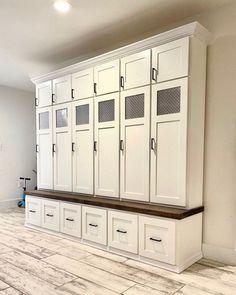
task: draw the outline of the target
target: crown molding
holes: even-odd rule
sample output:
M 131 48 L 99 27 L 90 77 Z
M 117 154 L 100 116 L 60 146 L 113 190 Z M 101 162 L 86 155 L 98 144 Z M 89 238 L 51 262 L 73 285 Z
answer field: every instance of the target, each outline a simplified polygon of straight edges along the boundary
M 121 58 L 125 56 L 158 46 L 165 43 L 189 36 L 190 37 L 195 37 L 199 39 L 208 44 L 212 38 L 210 33 L 207 29 L 197 22 L 193 22 L 188 24 L 187 24 L 159 34 L 145 39 L 125 46 L 103 54 L 94 57 L 71 65 L 54 71 L 31 78 L 31 81 L 36 84 L 40 83 L 66 75 L 74 73 L 78 71 L 104 63 L 112 60 Z

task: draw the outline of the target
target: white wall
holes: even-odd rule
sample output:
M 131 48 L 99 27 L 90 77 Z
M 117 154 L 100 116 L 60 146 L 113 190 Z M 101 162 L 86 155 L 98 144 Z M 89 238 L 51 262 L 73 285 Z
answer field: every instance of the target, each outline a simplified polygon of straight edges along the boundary
M 6 87 L 0 86 L 0 208 L 16 205 L 16 200 L 19 199 L 22 192 L 22 189 L 18 187 L 18 180 L 20 176 L 29 177 L 33 180 L 29 184 L 29 189 L 33 189 L 36 184 L 36 178 L 32 170 L 36 168 L 35 141 L 35 121 L 34 94 L 32 93 Z

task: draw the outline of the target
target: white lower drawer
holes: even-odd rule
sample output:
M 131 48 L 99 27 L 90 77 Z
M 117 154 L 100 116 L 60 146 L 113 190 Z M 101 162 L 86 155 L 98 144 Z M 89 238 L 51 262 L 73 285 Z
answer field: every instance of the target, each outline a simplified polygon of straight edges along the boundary
M 161 219 L 157 218 L 153 218 L 144 216 L 139 216 L 139 251 L 140 256 L 146 257 L 155 260 L 171 264 L 175 264 L 175 221 Z
M 59 203 L 58 201 L 42 200 L 42 226 L 43 228 L 55 231 L 59 231 Z
M 32 197 L 30 196 L 26 196 L 26 208 L 25 213 L 26 223 L 37 226 L 41 226 L 41 199 Z
M 92 207 L 86 207 L 86 206 L 82 208 L 82 238 L 86 240 L 105 245 L 107 244 L 107 211 L 103 209 L 100 209 Z
M 81 236 L 81 206 L 79 205 L 68 203 L 61 202 L 60 205 L 60 231 L 63 233 L 80 238 Z
M 138 219 L 137 215 L 125 213 L 114 211 L 108 211 L 108 245 L 115 248 L 129 252 L 137 254 L 138 250 Z

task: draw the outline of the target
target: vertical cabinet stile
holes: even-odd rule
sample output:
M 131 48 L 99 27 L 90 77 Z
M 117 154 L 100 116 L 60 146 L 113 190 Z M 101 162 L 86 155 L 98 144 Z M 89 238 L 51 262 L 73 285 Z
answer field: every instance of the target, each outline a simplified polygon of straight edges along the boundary
M 95 100 L 95 138 L 94 145 L 95 167 L 95 194 L 98 195 L 119 198 L 119 93 L 115 93 L 97 97 Z
M 94 167 L 93 162 L 94 155 L 93 154 L 93 98 L 77 100 L 72 103 L 72 124 L 73 132 L 72 136 L 73 170 L 73 192 L 93 194 L 93 171 Z
M 186 205 L 186 165 L 187 143 L 187 108 L 188 86 L 188 78 L 184 78 L 162 83 L 153 86 L 152 93 L 152 126 L 151 135 L 152 139 L 151 164 L 151 201 L 164 204 L 184 206 Z
M 150 87 L 148 86 L 122 92 L 121 97 L 121 130 L 120 151 L 121 183 L 120 181 L 121 198 L 142 201 L 149 201 L 149 158 L 150 150 L 149 152 L 150 124 Z
M 53 137 L 52 130 L 53 130 L 52 125 L 52 107 L 46 107 L 42 108 L 36 110 L 36 118 L 37 140 L 36 148 L 37 158 L 37 185 L 38 189 L 53 189 L 53 167 L 52 144 L 52 135 Z
M 72 191 L 72 155 L 71 132 L 71 103 L 64 103 L 66 104 L 61 104 L 53 107 L 53 145 L 52 149 L 54 160 L 54 189 L 64 191 Z

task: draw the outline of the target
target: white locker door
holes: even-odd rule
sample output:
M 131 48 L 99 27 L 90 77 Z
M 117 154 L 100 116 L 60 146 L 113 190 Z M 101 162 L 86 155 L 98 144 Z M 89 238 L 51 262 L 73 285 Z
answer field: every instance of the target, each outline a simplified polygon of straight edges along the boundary
M 121 193 L 120 191 L 121 198 L 143 201 L 149 201 L 149 156 L 150 152 L 149 148 L 150 130 L 150 87 L 146 86 L 138 89 L 124 91 L 121 95 L 121 139 L 120 143 L 121 167 Z
M 93 68 L 89 68 L 91 69 L 88 69 L 72 74 L 72 98 L 76 100 L 81 99 L 92 97 L 93 97 L 94 93 L 94 87 L 93 72 Z
M 53 100 L 52 98 L 53 104 L 55 104 L 64 103 L 72 100 L 71 80 L 71 75 L 67 75 L 53 80 Z
M 36 85 L 36 94 L 35 105 L 38 107 L 43 107 L 50 106 L 52 103 L 52 81 L 48 81 Z
M 189 52 L 189 36 L 181 39 L 164 44 L 152 49 L 152 81 L 153 83 L 166 81 L 186 76 L 188 76 Z
M 104 196 L 113 197 L 119 197 L 119 93 L 113 93 L 115 94 L 106 95 L 95 99 L 95 140 L 94 144 L 95 164 L 95 194 Z
M 54 189 L 64 191 L 72 191 L 72 152 L 71 129 L 71 104 L 69 103 L 53 106 L 53 143 L 54 165 Z
M 153 86 L 152 99 L 152 105 L 151 152 L 151 201 L 163 204 L 185 206 L 186 204 L 186 170 L 187 136 L 187 112 L 188 78 L 184 78 L 159 84 Z
M 45 108 L 37 109 L 36 115 L 37 137 L 37 143 L 36 147 L 37 157 L 37 187 L 40 189 L 53 189 L 53 166 L 52 143 L 52 107 L 47 107 Z
M 151 62 L 151 50 L 146 50 L 129 56 L 128 56 L 121 59 L 121 89 L 125 90 L 128 89 L 142 86 L 150 84 L 150 76 L 151 70 L 150 72 Z
M 95 80 L 94 89 L 95 95 L 100 95 L 114 92 L 118 92 L 120 87 L 119 83 L 120 73 L 120 62 L 119 60 L 115 60 L 104 64 L 100 65 L 94 68 L 94 76 Z
M 73 153 L 73 192 L 93 194 L 93 156 L 94 158 L 93 149 L 93 98 L 89 98 L 75 102 L 73 102 L 72 109 L 73 139 L 72 147 Z

